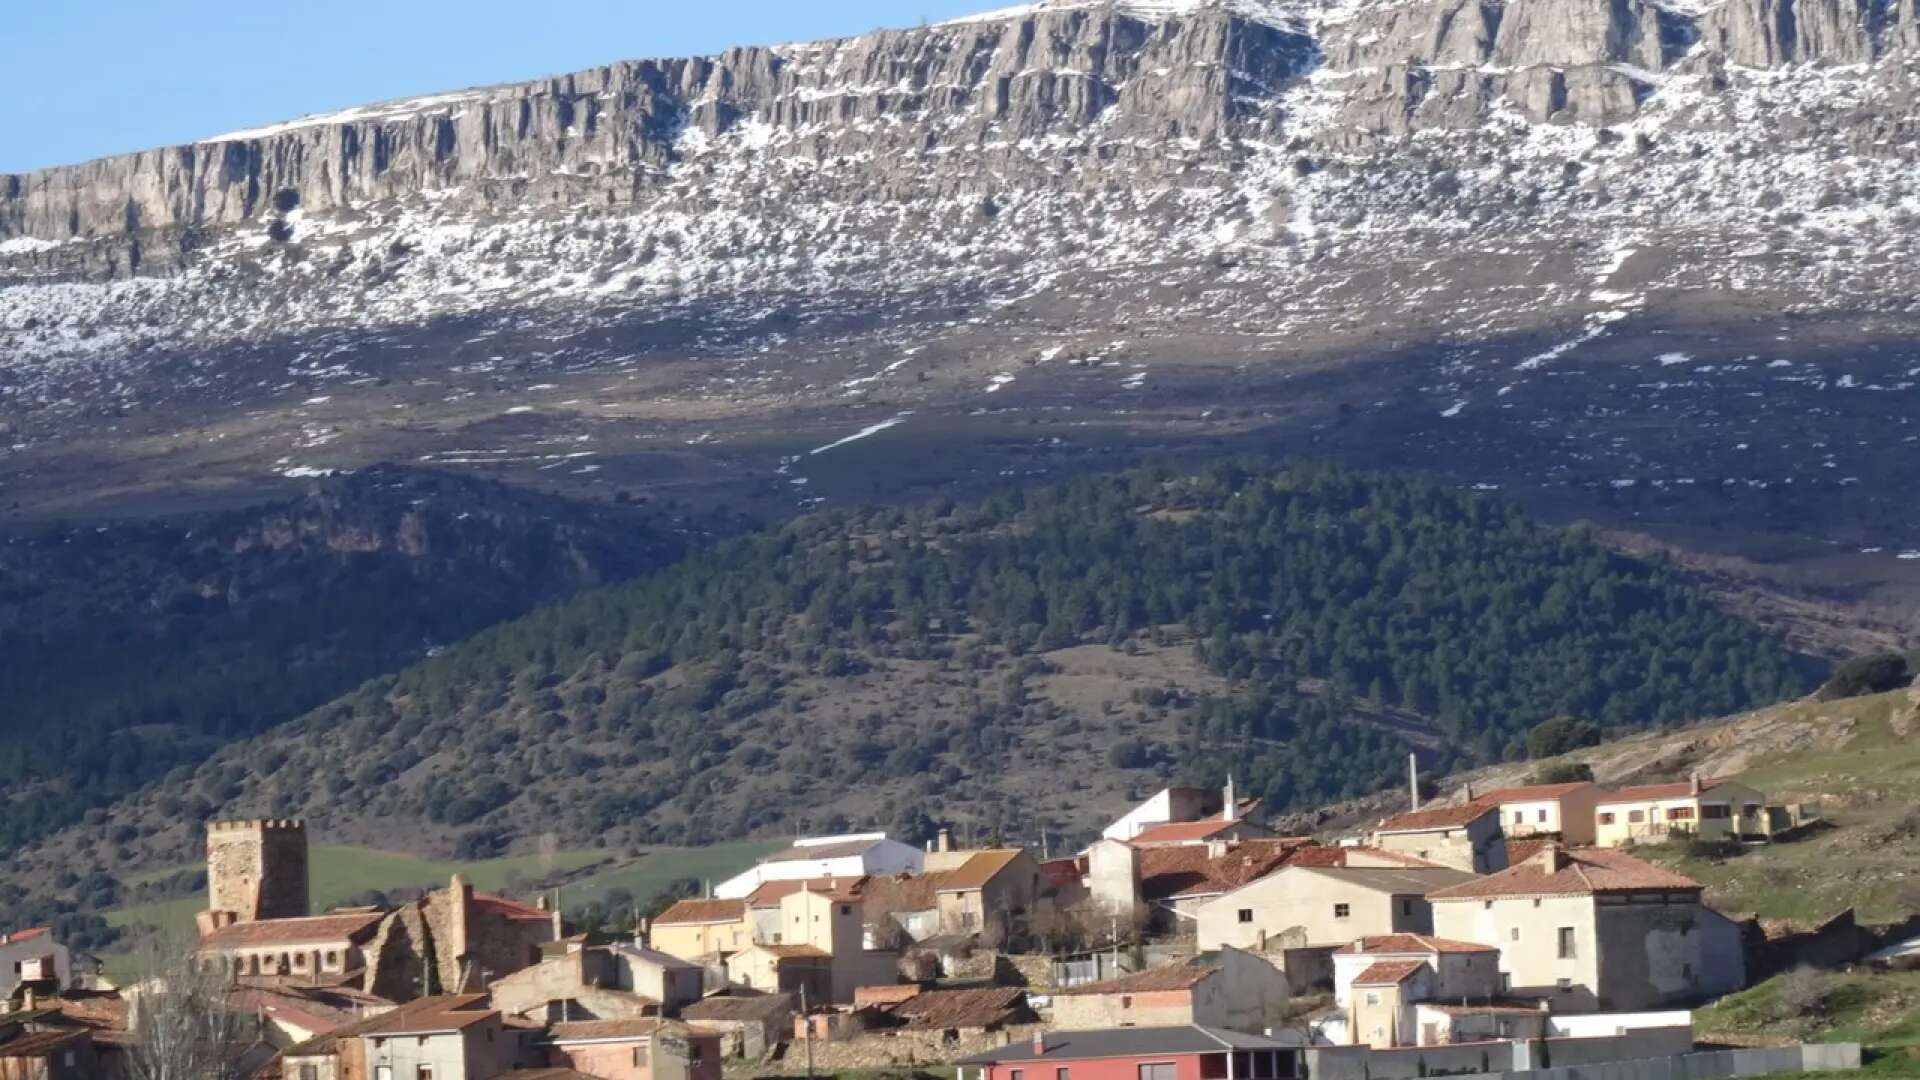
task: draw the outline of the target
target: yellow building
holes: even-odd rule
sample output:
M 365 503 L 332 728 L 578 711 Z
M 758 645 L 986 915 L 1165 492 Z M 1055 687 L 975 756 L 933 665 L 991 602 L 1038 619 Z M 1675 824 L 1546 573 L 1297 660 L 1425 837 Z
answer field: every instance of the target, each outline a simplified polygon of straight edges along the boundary
M 650 923 L 650 946 L 680 959 L 698 963 L 728 956 L 753 944 L 753 931 L 747 900 L 686 899 L 675 903 Z
M 1568 844 L 1589 845 L 1595 842 L 1595 808 L 1606 793 L 1592 782 L 1581 781 L 1503 789 L 1487 793 L 1475 801 L 1498 806 L 1503 834 L 1511 840 L 1539 836 L 1558 836 Z
M 1706 779 L 1696 776 L 1686 781 L 1624 788 L 1601 797 L 1595 807 L 1595 845 L 1602 847 L 1616 847 L 1635 842 L 1658 843 L 1678 835 L 1710 840 L 1745 837 L 1768 837 L 1779 831 L 1760 791 L 1725 779 Z

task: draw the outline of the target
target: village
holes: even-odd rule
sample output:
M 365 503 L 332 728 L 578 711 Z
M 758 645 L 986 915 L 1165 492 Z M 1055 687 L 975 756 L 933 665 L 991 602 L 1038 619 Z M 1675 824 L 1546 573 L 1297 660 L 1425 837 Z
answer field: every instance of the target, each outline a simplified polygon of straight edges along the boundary
M 405 904 L 310 911 L 307 824 L 292 820 L 214 821 L 207 828 L 207 906 L 173 967 L 121 988 L 81 975 L 69 950 L 42 928 L 0 937 L 0 1077 L 10 1080 L 124 1080 L 155 1074 L 143 1058 L 183 996 L 223 1015 L 230 1061 L 207 1073 L 271 1080 L 691 1080 L 895 1069 L 982 1080 L 1172 1080 L 1382 1080 L 1462 1073 L 1563 1080 L 1766 1075 L 1859 1068 L 1860 1047 L 1843 1043 L 1735 1049 L 1696 1045 L 1691 1010 L 1795 963 L 1763 935 L 1705 904 L 1701 884 L 1635 855 L 1636 846 L 1676 839 L 1766 844 L 1811 825 L 1815 814 L 1730 779 L 1699 778 L 1610 790 L 1585 780 L 1473 792 L 1422 805 L 1413 776 L 1408 810 L 1336 837 L 1277 836 L 1264 825 L 1261 804 L 1225 788 L 1166 787 L 1111 823 L 1084 851 L 1058 858 L 1012 846 L 962 847 L 945 827 L 923 847 L 868 833 L 803 838 L 621 932 L 578 932 L 545 894 L 526 902 L 477 891 L 459 876 Z

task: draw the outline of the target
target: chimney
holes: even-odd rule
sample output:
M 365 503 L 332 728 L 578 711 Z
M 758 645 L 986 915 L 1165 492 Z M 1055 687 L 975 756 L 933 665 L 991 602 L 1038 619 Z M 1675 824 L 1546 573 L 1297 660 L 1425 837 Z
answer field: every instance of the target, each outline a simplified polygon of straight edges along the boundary
M 1221 816 L 1222 821 L 1233 822 L 1237 817 L 1237 800 L 1233 776 L 1229 772 L 1223 791 L 1223 808 Z
M 1037 1056 L 1043 1056 L 1047 1049 L 1044 1029 L 1036 1029 L 1033 1034 L 1032 1041 L 1032 1051 Z
M 1417 756 L 1413 751 L 1408 753 L 1410 811 L 1418 811 L 1420 807 L 1419 779 Z
M 1465 802 L 1470 804 L 1474 801 L 1475 797 L 1473 786 L 1471 781 L 1467 781 L 1464 786 L 1464 796 Z
M 938 831 L 935 850 L 942 853 L 951 852 L 953 848 L 951 829 L 943 825 Z
M 1697 796 L 1701 794 L 1703 790 L 1702 778 L 1698 772 L 1695 772 L 1690 775 L 1690 790 L 1692 795 Z

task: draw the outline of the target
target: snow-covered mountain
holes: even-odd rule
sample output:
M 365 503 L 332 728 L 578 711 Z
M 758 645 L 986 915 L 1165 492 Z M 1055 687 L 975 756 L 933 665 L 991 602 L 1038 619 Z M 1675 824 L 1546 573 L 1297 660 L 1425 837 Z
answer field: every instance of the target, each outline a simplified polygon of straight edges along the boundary
M 1920 561 L 1920 521 L 1900 486 L 1914 480 L 1920 275 L 1915 271 L 1917 0 L 1050 0 L 937 25 L 697 58 L 625 62 L 552 79 L 393 102 L 0 181 L 0 423 L 12 432 L 8 486 L 30 506 L 69 506 L 76 490 L 216 491 L 389 457 L 493 469 L 587 490 L 642 489 L 795 502 L 1066 468 L 1109 452 L 1270 447 L 1430 469 L 1619 520 L 1807 530 L 1897 576 Z

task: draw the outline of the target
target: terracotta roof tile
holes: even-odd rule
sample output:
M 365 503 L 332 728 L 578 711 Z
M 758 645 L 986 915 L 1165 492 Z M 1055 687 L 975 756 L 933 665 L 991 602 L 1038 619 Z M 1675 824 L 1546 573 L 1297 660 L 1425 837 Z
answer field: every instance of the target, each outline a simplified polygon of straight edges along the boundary
M 1242 821 L 1212 818 L 1204 820 L 1189 822 L 1171 822 L 1149 827 L 1125 842 L 1137 846 L 1149 846 L 1154 844 L 1198 842 L 1246 823 Z
M 1397 985 L 1411 977 L 1427 965 L 1424 960 L 1394 960 L 1375 962 L 1355 977 L 1351 985 L 1356 987 Z
M 546 922 L 552 919 L 551 912 L 504 897 L 491 894 L 475 893 L 472 898 L 474 906 L 481 911 L 514 921 L 531 922 Z
M 42 926 L 19 930 L 0 935 L 0 944 L 12 944 L 46 935 L 50 932 L 50 927 Z
M 1311 846 L 1311 840 L 1304 838 L 1246 840 L 1229 845 L 1223 854 L 1215 855 L 1210 845 L 1173 845 L 1138 849 L 1142 897 L 1149 901 L 1217 895 L 1262 877 L 1285 864 L 1296 850 Z
M 1341 954 L 1403 954 L 1426 953 L 1463 954 L 1474 953 L 1497 953 L 1499 948 L 1477 943 L 1417 934 L 1405 933 L 1362 937 L 1337 950 Z
M 359 1035 L 383 1036 L 432 1033 L 460 1030 L 491 1018 L 498 1018 L 499 1014 L 487 1006 L 487 997 L 483 993 L 439 996 L 418 999 L 378 1017 L 372 1025 L 360 1030 Z
M 1572 896 L 1616 892 L 1655 891 L 1700 891 L 1702 886 L 1686 876 L 1661 868 L 1614 849 L 1592 848 L 1564 848 L 1548 844 L 1530 859 L 1498 873 L 1431 892 L 1428 898 L 1435 901 L 1516 896 Z
M 1029 1019 L 1033 1016 L 1023 989 L 1016 987 L 993 987 L 976 989 L 935 990 L 916 995 L 889 1008 L 890 1014 L 907 1020 L 905 1028 L 935 1030 L 996 1027 Z
M 1691 780 L 1625 787 L 1604 795 L 1599 802 L 1601 806 L 1666 799 L 1683 798 L 1693 793 Z M 1729 778 L 1702 778 L 1701 783 L 1701 793 L 1706 793 L 1732 782 Z
M 794 1005 L 790 996 L 782 994 L 765 994 L 761 995 L 715 995 L 684 1007 L 680 1013 L 686 1019 L 700 1021 L 757 1021 L 769 1017 L 791 1012 Z
M 1476 800 L 1475 802 L 1454 806 L 1429 809 L 1400 814 L 1382 821 L 1377 829 L 1383 832 L 1418 831 L 1463 827 L 1489 814 L 1497 813 L 1497 805 Z
M 90 1037 L 90 1032 L 83 1028 L 24 1033 L 0 1043 L 0 1058 L 15 1058 L 39 1056 Z
M 1480 796 L 1474 802 L 1497 805 L 1516 802 L 1553 800 L 1595 785 L 1590 780 L 1552 784 L 1530 785 L 1495 790 Z
M 924 988 L 918 984 L 912 983 L 861 986 L 855 988 L 853 1004 L 857 1008 L 873 1006 L 894 1006 L 922 993 Z
M 977 889 L 986 885 L 1024 854 L 1020 848 L 986 850 L 974 854 L 958 867 L 940 873 L 935 884 L 936 891 L 961 891 Z
M 665 1022 L 658 1018 L 627 1018 L 621 1019 L 582 1021 L 553 1023 L 549 1028 L 550 1041 L 561 1042 L 598 1039 L 649 1038 L 662 1027 Z
M 800 944 L 755 944 L 746 951 L 759 950 L 780 959 L 811 959 L 830 958 L 832 954 L 815 946 Z
M 1505 841 L 1507 866 L 1517 865 L 1536 855 L 1547 845 L 1556 842 L 1550 838 L 1526 839 L 1514 839 L 1510 838 Z
M 1287 860 L 1286 865 L 1319 868 L 1339 868 L 1368 865 L 1372 863 L 1384 863 L 1413 868 L 1431 868 L 1439 865 L 1412 855 L 1364 846 L 1343 846 L 1327 847 L 1312 845 L 1295 849 Z
M 739 899 L 684 899 L 674 903 L 653 920 L 654 925 L 695 924 L 735 922 L 744 919 L 747 908 L 747 901 Z
M 200 947 L 204 949 L 229 950 L 310 944 L 323 944 L 355 939 L 374 930 L 385 916 L 383 912 L 371 911 L 235 923 L 214 932 L 201 940 Z
M 1084 857 L 1073 857 L 1045 861 L 1040 864 L 1043 874 L 1052 887 L 1059 888 L 1079 883 L 1087 874 L 1087 866 Z
M 807 879 L 777 880 L 764 882 L 746 897 L 746 906 L 751 909 L 778 907 L 783 898 L 806 889 L 827 895 L 837 900 L 851 901 L 860 899 L 869 881 L 868 877 L 823 877 Z

